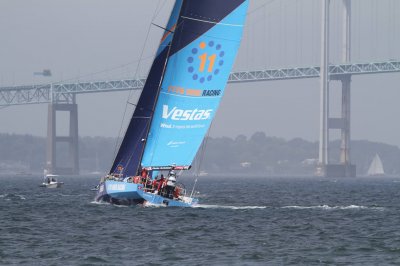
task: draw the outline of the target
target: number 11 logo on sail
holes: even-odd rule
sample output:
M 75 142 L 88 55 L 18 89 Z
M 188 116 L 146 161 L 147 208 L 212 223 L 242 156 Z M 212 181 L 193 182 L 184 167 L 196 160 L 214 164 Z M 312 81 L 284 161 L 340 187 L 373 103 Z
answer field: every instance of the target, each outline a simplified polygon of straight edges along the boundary
M 191 55 L 186 59 L 189 64 L 187 71 L 192 75 L 192 79 L 201 83 L 212 80 L 214 76 L 218 75 L 219 72 L 224 63 L 224 58 L 225 53 L 222 49 L 222 44 L 217 44 L 213 41 L 206 42 L 202 41 L 195 47 L 191 51 Z

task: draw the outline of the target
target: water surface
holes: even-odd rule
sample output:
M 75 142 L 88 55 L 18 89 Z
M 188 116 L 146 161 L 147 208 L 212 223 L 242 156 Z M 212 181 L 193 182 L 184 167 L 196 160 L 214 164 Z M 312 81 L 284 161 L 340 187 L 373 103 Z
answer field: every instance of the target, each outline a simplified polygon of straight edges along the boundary
M 196 189 L 200 191 L 200 205 L 195 208 L 133 207 L 124 207 L 93 202 L 94 194 L 90 189 L 98 183 L 98 177 L 74 177 L 64 178 L 65 186 L 60 189 L 39 188 L 41 177 L 0 177 L 0 265 L 220 265 L 400 265 L 400 179 L 392 178 L 375 179 L 367 178 L 341 179 L 304 178 L 238 177 L 200 177 Z M 185 180 L 188 190 L 192 188 L 193 178 L 180 178 Z

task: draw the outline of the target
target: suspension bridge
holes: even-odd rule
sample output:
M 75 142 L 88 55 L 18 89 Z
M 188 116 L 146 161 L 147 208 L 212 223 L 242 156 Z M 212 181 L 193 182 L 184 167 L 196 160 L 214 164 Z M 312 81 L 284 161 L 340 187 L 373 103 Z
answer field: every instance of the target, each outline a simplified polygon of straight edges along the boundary
M 351 59 L 352 41 L 351 26 L 352 18 L 351 0 L 340 0 L 340 6 L 336 15 L 340 15 L 341 26 L 340 30 L 342 38 L 341 47 L 338 51 L 341 63 L 331 65 L 329 58 L 330 52 L 329 45 L 331 45 L 329 27 L 332 1 L 323 0 L 320 11 L 321 17 L 320 29 L 321 33 L 321 40 L 320 47 L 321 61 L 319 65 L 285 68 L 267 68 L 259 70 L 239 71 L 231 72 L 228 83 L 263 82 L 277 80 L 320 78 L 320 133 L 319 156 L 316 174 L 322 176 L 345 176 L 350 177 L 356 175 L 356 166 L 351 163 L 350 152 L 350 115 L 351 103 L 350 99 L 351 81 L 351 76 L 400 72 L 400 60 L 391 59 L 387 60 L 353 63 Z M 48 104 L 47 157 L 46 166 L 49 172 L 61 174 L 79 174 L 78 135 L 78 112 L 76 97 L 81 94 L 120 91 L 139 90 L 143 88 L 146 78 L 139 79 L 120 79 L 104 81 L 58 83 L 0 87 L 0 107 L 33 104 Z M 341 101 L 341 117 L 330 117 L 329 110 L 329 83 L 333 79 L 341 82 L 342 90 Z M 341 130 L 340 163 L 331 164 L 328 157 L 329 130 Z M 56 146 L 57 142 L 67 142 L 70 148 L 70 167 L 63 168 L 56 165 Z M 56 115 L 57 111 L 69 112 L 69 136 L 56 136 Z

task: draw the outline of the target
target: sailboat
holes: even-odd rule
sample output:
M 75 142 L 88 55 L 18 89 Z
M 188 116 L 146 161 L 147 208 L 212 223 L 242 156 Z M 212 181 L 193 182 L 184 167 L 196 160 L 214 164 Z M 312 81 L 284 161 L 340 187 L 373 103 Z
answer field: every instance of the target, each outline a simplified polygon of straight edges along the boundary
M 385 174 L 383 167 L 382 161 L 381 160 L 378 154 L 376 154 L 373 159 L 368 170 L 367 175 L 370 176 L 384 176 Z
M 198 203 L 198 199 L 194 197 L 194 186 L 189 192 L 178 182 L 183 171 L 189 170 L 214 117 L 220 102 L 240 44 L 249 0 L 176 0 L 147 79 L 109 173 L 100 180 L 95 201 L 104 201 L 116 204 L 149 204 L 171 206 L 189 207 Z

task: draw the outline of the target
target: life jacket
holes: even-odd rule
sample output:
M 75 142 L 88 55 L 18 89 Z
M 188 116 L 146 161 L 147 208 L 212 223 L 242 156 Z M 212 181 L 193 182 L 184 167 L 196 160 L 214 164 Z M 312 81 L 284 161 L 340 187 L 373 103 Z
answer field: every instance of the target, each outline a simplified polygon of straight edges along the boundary
M 176 187 L 173 193 L 173 196 L 176 198 L 178 198 L 180 194 L 181 190 L 179 187 Z

